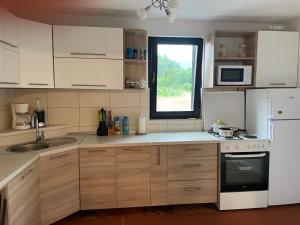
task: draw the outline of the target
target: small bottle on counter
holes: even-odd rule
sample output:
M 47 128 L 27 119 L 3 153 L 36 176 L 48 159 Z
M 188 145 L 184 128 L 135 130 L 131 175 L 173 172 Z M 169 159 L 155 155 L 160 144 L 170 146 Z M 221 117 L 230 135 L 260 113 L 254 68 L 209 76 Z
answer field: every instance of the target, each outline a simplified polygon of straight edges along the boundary
M 36 106 L 34 110 L 35 114 L 36 113 L 38 120 L 38 126 L 41 127 L 45 127 L 45 111 L 40 98 L 37 98 L 36 101 Z
M 122 131 L 123 135 L 129 135 L 129 120 L 127 116 L 126 116 L 124 117 L 123 118 L 123 133 Z
M 114 119 L 115 131 L 116 135 L 120 135 L 121 133 L 121 118 L 118 116 L 117 115 Z

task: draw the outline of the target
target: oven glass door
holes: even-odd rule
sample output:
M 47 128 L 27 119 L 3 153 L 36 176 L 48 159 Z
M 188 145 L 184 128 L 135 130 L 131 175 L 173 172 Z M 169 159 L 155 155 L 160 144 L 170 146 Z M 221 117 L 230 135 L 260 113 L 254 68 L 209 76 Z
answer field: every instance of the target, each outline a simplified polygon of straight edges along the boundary
M 257 152 L 253 153 L 221 153 L 221 192 L 232 192 L 247 191 L 268 190 L 269 168 L 269 152 Z
M 238 83 L 243 84 L 244 82 L 244 69 L 240 68 L 222 68 L 221 73 L 221 82 L 224 83 Z

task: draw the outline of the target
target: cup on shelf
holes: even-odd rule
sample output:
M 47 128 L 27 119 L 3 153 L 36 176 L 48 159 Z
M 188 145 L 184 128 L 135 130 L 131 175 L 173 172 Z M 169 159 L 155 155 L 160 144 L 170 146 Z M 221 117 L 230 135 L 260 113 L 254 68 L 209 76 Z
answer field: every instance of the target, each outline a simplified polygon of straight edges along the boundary
M 134 49 L 132 48 L 127 48 L 127 59 L 133 59 L 134 57 Z

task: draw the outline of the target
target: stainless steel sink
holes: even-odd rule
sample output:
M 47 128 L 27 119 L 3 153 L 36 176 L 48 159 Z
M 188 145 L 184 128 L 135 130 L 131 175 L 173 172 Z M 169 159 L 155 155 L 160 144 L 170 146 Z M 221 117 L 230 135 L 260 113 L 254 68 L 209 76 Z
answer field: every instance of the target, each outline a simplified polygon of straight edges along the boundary
M 8 151 L 15 152 L 27 152 L 36 151 L 44 149 L 49 148 L 49 144 L 43 143 L 39 143 L 31 142 L 33 143 L 28 143 L 24 144 L 14 145 L 10 147 L 7 148 Z
M 54 147 L 67 144 L 74 143 L 78 141 L 74 138 L 68 137 L 63 137 L 61 138 L 56 138 L 46 139 L 43 143 L 49 144 L 51 146 L 49 147 Z
M 7 151 L 24 153 L 25 152 L 29 152 L 41 150 L 46 149 L 51 147 L 55 147 L 67 144 L 74 143 L 77 141 L 75 138 L 67 137 L 64 137 L 60 138 L 53 138 L 44 140 L 42 143 L 31 142 L 29 143 L 20 144 L 11 146 L 7 148 Z

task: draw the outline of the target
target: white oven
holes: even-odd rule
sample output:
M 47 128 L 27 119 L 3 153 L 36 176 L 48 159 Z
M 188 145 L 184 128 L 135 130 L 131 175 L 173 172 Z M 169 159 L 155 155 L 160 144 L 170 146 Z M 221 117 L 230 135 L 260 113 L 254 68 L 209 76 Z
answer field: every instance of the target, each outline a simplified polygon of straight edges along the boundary
M 229 85 L 234 86 L 247 85 L 251 85 L 252 83 L 252 66 L 238 65 L 218 65 L 217 68 L 217 85 L 223 86 L 227 86 Z

